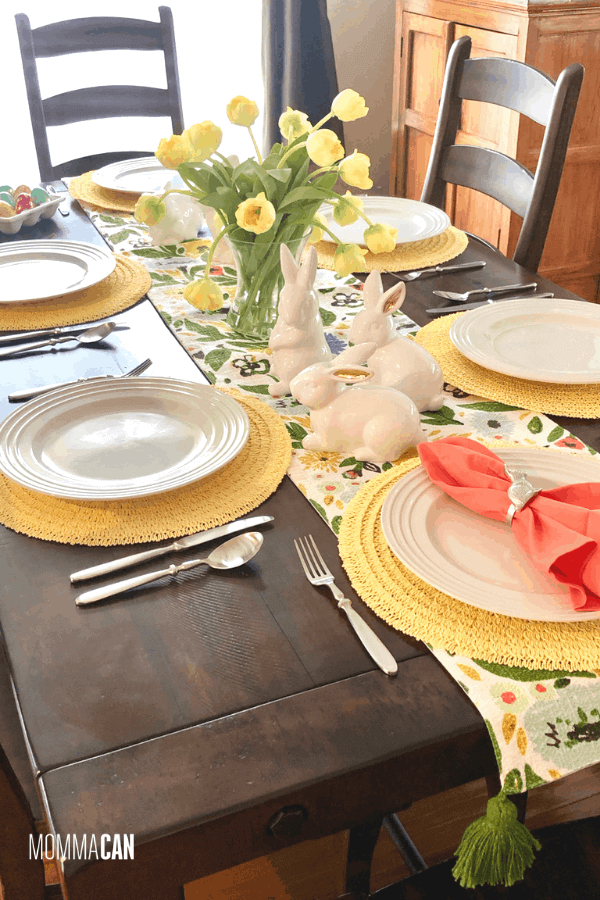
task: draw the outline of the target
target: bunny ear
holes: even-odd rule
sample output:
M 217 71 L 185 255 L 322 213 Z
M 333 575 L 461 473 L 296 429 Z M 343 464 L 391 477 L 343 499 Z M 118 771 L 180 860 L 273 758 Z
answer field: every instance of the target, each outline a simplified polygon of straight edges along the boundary
M 374 269 L 364 282 L 363 295 L 364 305 L 366 309 L 371 309 L 378 303 L 383 293 L 383 288 L 380 271 Z
M 353 346 L 346 349 L 336 356 L 330 363 L 330 367 L 336 367 L 350 365 L 359 365 L 365 362 L 374 353 L 377 348 L 377 342 L 364 342 Z
M 293 256 L 286 244 L 281 244 L 280 249 L 280 259 L 282 272 L 286 283 L 292 283 L 296 281 L 299 271 L 299 267 L 297 266 Z
M 317 273 L 318 264 L 317 251 L 315 247 L 311 245 L 306 255 L 301 264 L 300 271 L 301 285 L 305 291 L 312 289 Z
M 406 295 L 406 286 L 404 282 L 400 282 L 399 284 L 395 285 L 384 294 L 381 298 L 381 313 L 385 315 L 391 315 L 402 306 Z

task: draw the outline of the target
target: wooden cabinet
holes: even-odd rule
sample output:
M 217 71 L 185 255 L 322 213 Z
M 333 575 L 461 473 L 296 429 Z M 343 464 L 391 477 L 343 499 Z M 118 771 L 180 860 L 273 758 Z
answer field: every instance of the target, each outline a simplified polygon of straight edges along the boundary
M 420 198 L 433 137 L 448 51 L 454 40 L 466 34 L 472 38 L 471 56 L 501 56 L 521 60 L 555 77 L 571 62 L 581 62 L 586 70 L 561 184 L 540 269 L 548 278 L 587 299 L 597 300 L 600 274 L 600 2 L 574 2 L 511 3 L 471 0 L 467 3 L 438 0 L 397 0 L 394 88 L 392 122 L 391 193 L 416 199 Z M 542 127 L 515 113 L 493 105 L 464 102 L 458 142 L 494 148 L 515 158 L 534 171 L 543 135 Z M 454 224 L 488 240 L 508 255 L 512 255 L 522 220 L 492 199 L 464 187 L 448 186 L 447 210 Z

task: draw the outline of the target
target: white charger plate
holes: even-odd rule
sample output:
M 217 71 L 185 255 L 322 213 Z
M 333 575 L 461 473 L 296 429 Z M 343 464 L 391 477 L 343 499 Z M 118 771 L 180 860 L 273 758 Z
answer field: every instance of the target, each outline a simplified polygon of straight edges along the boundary
M 166 185 L 174 178 L 178 178 L 177 172 L 162 166 L 155 156 L 151 156 L 121 161 L 108 165 L 94 172 L 92 176 L 92 181 L 102 188 L 130 193 L 140 194 L 144 193 L 148 194 L 161 192 L 165 190 Z
M 49 200 L 39 205 L 10 217 L 4 218 L 0 218 L 0 233 L 7 234 L 15 234 L 19 232 L 22 226 L 31 226 L 37 224 L 41 218 L 49 218 L 54 214 L 65 197 L 49 194 Z
M 367 195 L 358 197 L 363 201 L 365 215 L 373 222 L 389 225 L 398 229 L 396 245 L 426 239 L 442 233 L 450 226 L 450 219 L 444 211 L 419 201 L 395 197 L 383 197 Z M 324 204 L 318 211 L 325 219 L 327 224 L 343 243 L 355 243 L 365 248 L 364 232 L 368 225 L 361 217 L 353 225 L 340 226 L 334 221 L 332 205 Z M 334 240 L 325 232 L 322 239 L 328 241 Z
M 224 466 L 241 451 L 249 436 L 249 420 L 244 410 L 234 399 L 206 385 L 174 379 L 144 376 L 111 383 L 101 382 L 65 387 L 29 402 L 7 417 L 0 427 L 0 469 L 12 480 L 32 490 L 58 497 L 85 500 L 125 499 L 146 496 L 177 488 L 203 478 Z
M 529 620 L 566 622 L 588 621 L 600 618 L 600 611 L 576 611 L 571 606 L 567 587 L 540 573 L 515 541 L 510 525 L 490 520 L 469 510 L 447 495 L 431 481 L 421 466 L 402 478 L 390 491 L 382 506 L 381 521 L 384 535 L 393 553 L 412 571 L 427 583 L 456 599 L 487 611 Z M 548 489 L 565 484 L 600 481 L 600 465 L 594 460 L 545 450 L 497 449 L 497 454 L 506 462 L 526 472 L 535 489 Z
M 489 370 L 524 379 L 550 383 L 571 384 L 600 384 L 600 307 L 594 304 L 568 299 L 551 299 L 519 298 L 485 306 L 465 313 L 453 322 L 449 334 L 453 345 L 468 359 Z
M 0 246 L 0 305 L 10 305 L 36 302 L 75 292 L 98 283 L 111 274 L 116 264 L 115 256 L 108 247 L 74 241 L 52 239 L 20 241 Z

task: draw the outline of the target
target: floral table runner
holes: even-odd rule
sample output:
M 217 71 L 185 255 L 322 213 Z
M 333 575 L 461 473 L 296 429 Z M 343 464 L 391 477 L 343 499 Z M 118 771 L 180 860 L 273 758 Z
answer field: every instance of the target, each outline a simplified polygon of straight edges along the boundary
M 272 399 L 267 388 L 275 379 L 270 373 L 270 352 L 267 346 L 234 334 L 225 321 L 225 311 L 208 312 L 196 310 L 182 298 L 183 287 L 203 273 L 209 239 L 168 246 L 151 246 L 146 229 L 129 216 L 88 211 L 88 215 L 117 252 L 128 254 L 145 263 L 153 280 L 149 297 L 173 332 L 213 384 L 234 386 L 269 403 L 284 419 L 294 446 L 289 476 L 334 532 L 338 532 L 345 506 L 366 481 L 392 466 L 363 463 L 339 453 L 305 451 L 301 444 L 309 426 L 308 410 L 289 397 Z M 600 670 L 575 672 L 534 670 L 503 666 L 450 654 L 437 648 L 430 650 L 469 695 L 486 722 L 494 746 L 505 792 L 516 794 L 600 761 Z M 447 401 L 438 412 L 421 414 L 422 424 L 429 440 L 459 434 L 489 443 L 507 441 L 535 447 L 553 447 L 587 456 L 596 452 L 543 415 L 467 394 L 447 384 L 444 388 Z M 351 317 L 362 307 L 362 284 L 352 277 L 344 278 L 320 269 L 317 281 L 327 339 L 334 354 L 346 348 Z M 210 274 L 227 296 L 232 296 L 236 282 L 235 271 L 226 265 L 214 264 Z M 403 314 L 395 315 L 398 333 L 414 334 L 419 328 Z

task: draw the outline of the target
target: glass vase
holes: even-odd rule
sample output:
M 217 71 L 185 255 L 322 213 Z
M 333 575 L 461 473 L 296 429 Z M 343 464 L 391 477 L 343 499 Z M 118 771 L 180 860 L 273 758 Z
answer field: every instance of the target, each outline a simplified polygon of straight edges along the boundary
M 224 237 L 231 249 L 237 273 L 236 296 L 232 299 L 227 318 L 228 324 L 237 332 L 247 337 L 266 342 L 277 319 L 280 290 L 285 286 L 280 263 L 280 245 L 285 242 L 298 264 L 304 250 L 310 233 L 310 228 L 300 237 L 283 239 L 259 240 L 265 236 L 260 235 L 253 241 L 244 241 L 230 235 Z

